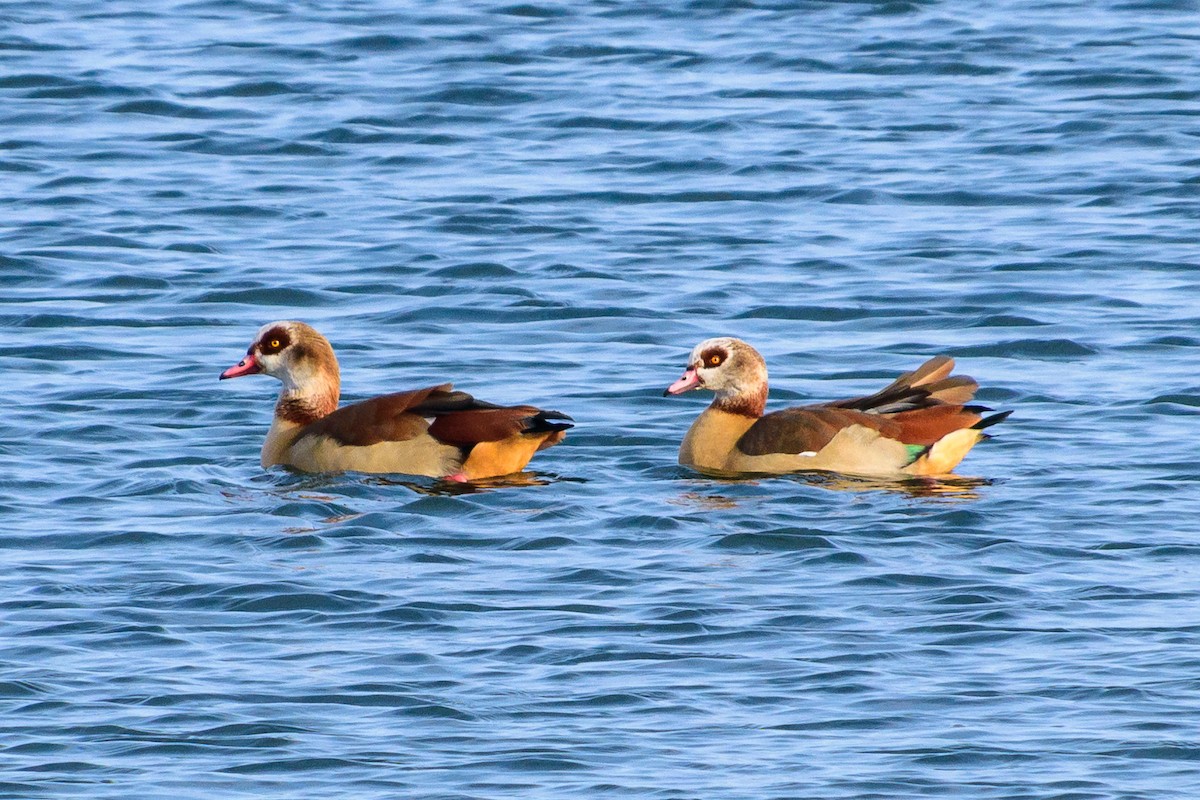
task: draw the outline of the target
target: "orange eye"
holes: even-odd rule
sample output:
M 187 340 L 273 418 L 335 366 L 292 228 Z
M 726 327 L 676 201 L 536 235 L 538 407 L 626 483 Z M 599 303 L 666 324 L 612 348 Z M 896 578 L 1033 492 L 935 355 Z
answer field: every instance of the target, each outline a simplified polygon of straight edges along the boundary
M 274 339 L 270 341 L 270 348 L 279 348 L 281 343 L 279 339 Z
M 718 366 L 721 362 L 721 357 L 718 355 L 712 355 L 709 359 L 709 364 L 713 366 Z

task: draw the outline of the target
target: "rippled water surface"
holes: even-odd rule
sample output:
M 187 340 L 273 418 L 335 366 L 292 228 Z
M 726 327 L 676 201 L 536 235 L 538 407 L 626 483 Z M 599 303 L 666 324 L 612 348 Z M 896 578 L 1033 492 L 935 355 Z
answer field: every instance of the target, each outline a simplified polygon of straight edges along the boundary
M 17 798 L 533 798 L 1193 798 L 1200 795 L 1200 469 L 1196 465 L 1200 399 L 1200 9 L 1195 2 L 420 2 L 63 2 L 10 2 L 0 9 L 0 365 L 5 379 L 0 496 L 0 795 Z M 708 480 L 675 465 L 677 443 L 705 399 L 661 397 L 700 338 L 742 335 L 767 355 L 775 405 L 864 393 L 941 351 L 982 382 L 982 401 L 1016 413 L 964 462 L 961 482 L 903 486 L 816 476 L 740 481 Z M 301 476 L 257 465 L 276 385 L 265 377 L 217 384 L 263 322 L 298 317 L 325 331 L 339 352 L 348 400 L 449 380 L 485 399 L 558 407 L 579 421 L 567 442 L 537 457 L 522 481 L 460 492 L 398 476 Z

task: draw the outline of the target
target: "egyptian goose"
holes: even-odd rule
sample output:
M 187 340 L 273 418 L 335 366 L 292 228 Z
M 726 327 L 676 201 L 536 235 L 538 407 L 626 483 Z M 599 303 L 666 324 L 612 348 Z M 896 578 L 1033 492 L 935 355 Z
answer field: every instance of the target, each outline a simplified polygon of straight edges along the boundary
M 467 481 L 510 474 L 522 470 L 536 451 L 558 444 L 572 426 L 567 415 L 526 405 L 506 407 L 479 401 L 447 384 L 381 396 L 338 408 L 340 383 L 338 363 L 328 340 L 309 325 L 296 321 L 278 321 L 262 326 L 242 361 L 221 373 L 220 380 L 260 373 L 275 377 L 283 384 L 261 455 L 262 466 L 285 465 L 307 472 L 354 471 L 373 473 L 401 473 Z
M 820 470 L 871 476 L 933 475 L 950 472 L 976 443 L 987 436 L 982 429 L 1006 419 L 1010 411 L 983 417 L 986 407 L 967 405 L 979 386 L 971 377 L 951 375 L 955 363 L 947 356 L 934 357 L 913 372 L 905 373 L 881 391 L 864 397 L 786 409 L 763 415 L 768 393 L 767 370 L 762 356 L 746 342 L 730 337 L 703 340 L 692 352 L 684 374 L 663 393 L 674 396 L 700 387 L 715 392 L 715 399 L 690 427 L 679 450 L 679 463 L 710 473 L 783 473 L 806 470 Z

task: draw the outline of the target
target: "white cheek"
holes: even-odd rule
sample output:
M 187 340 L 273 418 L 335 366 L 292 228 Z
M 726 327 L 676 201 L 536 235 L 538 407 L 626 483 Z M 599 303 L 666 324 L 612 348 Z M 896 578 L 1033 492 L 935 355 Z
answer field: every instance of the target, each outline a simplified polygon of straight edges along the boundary
M 719 388 L 724 384 L 723 376 L 719 370 L 711 368 L 702 368 L 696 371 L 702 382 L 702 385 L 710 389 Z
M 269 355 L 263 354 L 259 354 L 256 359 L 262 371 L 267 374 L 272 375 L 278 375 L 282 366 L 282 362 L 278 354 L 273 354 Z

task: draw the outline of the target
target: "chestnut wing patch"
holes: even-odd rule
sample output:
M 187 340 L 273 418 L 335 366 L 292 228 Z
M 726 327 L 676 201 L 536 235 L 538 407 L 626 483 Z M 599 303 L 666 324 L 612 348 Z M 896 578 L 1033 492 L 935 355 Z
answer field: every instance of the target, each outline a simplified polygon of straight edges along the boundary
M 894 437 L 909 445 L 931 446 L 945 436 L 957 430 L 974 427 L 981 421 L 980 411 L 987 410 L 980 406 L 936 405 L 894 414 L 887 417 L 899 429 Z
M 413 413 L 435 418 L 429 428 L 429 434 L 440 441 L 467 449 L 479 443 L 504 440 L 521 434 L 553 433 L 573 427 L 568 416 L 557 411 L 545 411 L 529 405 L 507 407 L 479 400 L 464 392 L 436 393 L 412 409 Z
M 345 446 L 368 446 L 382 442 L 408 440 L 425 432 L 428 428 L 424 415 L 416 410 L 434 398 L 455 396 L 463 393 L 453 392 L 450 383 L 438 386 L 380 396 L 340 408 L 305 428 L 301 436 L 326 436 Z
M 566 415 L 556 411 L 543 411 L 533 406 L 502 407 L 489 404 L 481 404 L 482 407 L 438 415 L 429 428 L 429 433 L 441 441 L 463 447 L 470 447 L 481 442 L 499 441 L 523 434 L 541 434 L 562 431 L 572 427 Z

